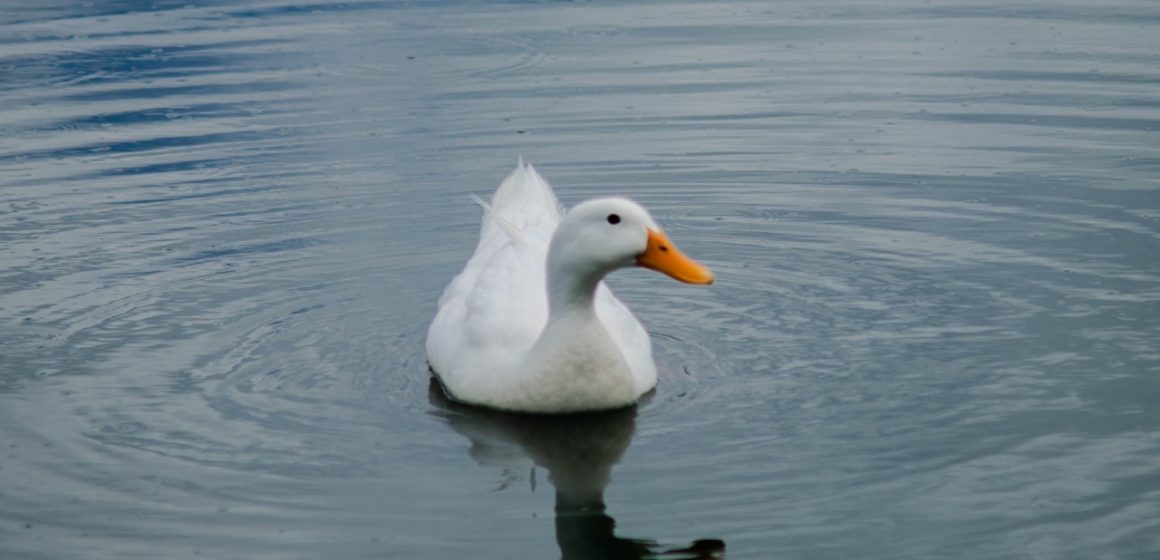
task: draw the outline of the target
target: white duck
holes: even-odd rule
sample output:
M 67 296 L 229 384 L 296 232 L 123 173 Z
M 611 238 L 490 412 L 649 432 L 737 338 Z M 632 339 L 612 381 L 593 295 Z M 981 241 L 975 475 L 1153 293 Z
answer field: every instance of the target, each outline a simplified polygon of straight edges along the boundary
M 471 404 L 520 412 L 559 413 L 619 408 L 633 403 L 656 385 L 657 376 L 648 335 L 640 323 L 602 282 L 604 276 L 616 269 L 636 265 L 657 270 L 685 283 L 711 284 L 714 273 L 679 252 L 643 207 L 625 198 L 602 198 L 581 203 L 565 214 L 548 183 L 529 165 L 520 163 L 498 188 L 489 205 L 477 200 L 485 209 L 478 246 L 461 273 L 453 279 L 439 300 L 437 313 L 429 329 L 426 344 L 430 367 L 453 399 Z

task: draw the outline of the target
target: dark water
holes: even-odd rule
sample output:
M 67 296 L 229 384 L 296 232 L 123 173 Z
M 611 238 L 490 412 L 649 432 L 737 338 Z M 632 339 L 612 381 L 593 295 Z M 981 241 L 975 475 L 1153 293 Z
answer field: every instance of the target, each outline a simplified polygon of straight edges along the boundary
M 9 2 L 0 19 L 0 558 L 628 558 L 644 556 L 752 558 L 1156 558 L 1160 551 L 1160 9 L 1156 2 L 595 2 L 591 3 L 203 2 Z M 521 155 L 539 166 L 568 204 L 599 194 L 629 194 L 649 207 L 685 251 L 714 267 L 719 283 L 700 290 L 642 271 L 618 272 L 610 281 L 653 333 L 661 379 L 657 394 L 632 412 L 574 419 L 535 420 L 458 410 L 430 394 L 422 341 L 439 292 L 473 248 L 480 213 L 468 194 L 488 194 Z

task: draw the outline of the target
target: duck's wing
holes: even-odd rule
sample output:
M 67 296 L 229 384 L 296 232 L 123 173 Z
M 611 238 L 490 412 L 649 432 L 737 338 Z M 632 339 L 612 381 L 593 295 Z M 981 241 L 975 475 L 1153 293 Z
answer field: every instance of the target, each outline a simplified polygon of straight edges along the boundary
M 562 216 L 562 210 L 549 184 L 530 166 L 522 162 L 503 182 L 488 204 L 481 201 L 484 211 L 479 242 L 474 253 L 460 274 L 453 279 L 440 298 L 438 312 L 428 332 L 427 349 L 431 366 L 453 393 L 464 375 L 482 375 L 509 367 L 522 358 L 535 342 L 547 320 L 548 308 L 546 292 L 546 259 L 549 241 Z

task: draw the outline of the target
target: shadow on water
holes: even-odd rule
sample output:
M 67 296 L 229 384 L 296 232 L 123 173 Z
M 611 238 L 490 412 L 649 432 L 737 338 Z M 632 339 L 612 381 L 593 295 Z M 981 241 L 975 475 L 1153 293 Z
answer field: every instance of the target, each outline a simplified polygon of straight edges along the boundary
M 725 543 L 717 539 L 699 539 L 687 547 L 667 548 L 652 540 L 620 537 L 615 534 L 615 519 L 606 512 L 604 491 L 610 480 L 612 467 L 619 461 L 630 444 L 635 431 L 636 406 L 609 412 L 556 415 L 517 414 L 479 408 L 450 401 L 438 381 L 432 377 L 429 388 L 429 401 L 435 409 L 432 414 L 446 421 L 451 428 L 471 441 L 469 453 L 481 466 L 507 465 L 528 460 L 549 472 L 549 480 L 555 489 L 555 518 L 556 538 L 564 559 L 634 559 L 638 558 L 705 559 L 723 557 Z

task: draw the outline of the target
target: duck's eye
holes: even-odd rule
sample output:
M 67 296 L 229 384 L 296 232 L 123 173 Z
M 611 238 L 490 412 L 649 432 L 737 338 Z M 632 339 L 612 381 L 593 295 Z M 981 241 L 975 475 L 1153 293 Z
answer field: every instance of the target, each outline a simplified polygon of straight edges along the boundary
M 619 223 L 621 220 L 618 214 L 611 214 L 607 216 L 607 220 L 609 223 L 614 225 Z

